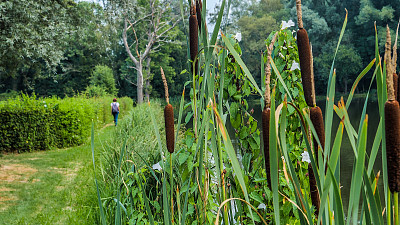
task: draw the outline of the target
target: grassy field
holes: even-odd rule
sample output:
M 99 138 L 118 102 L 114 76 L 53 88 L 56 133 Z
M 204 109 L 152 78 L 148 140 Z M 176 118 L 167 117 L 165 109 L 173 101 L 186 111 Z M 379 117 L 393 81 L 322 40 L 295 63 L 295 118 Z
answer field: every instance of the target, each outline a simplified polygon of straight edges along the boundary
M 2 155 L 0 159 L 0 224 L 93 224 L 97 223 L 98 217 L 98 209 L 96 191 L 94 180 L 91 150 L 90 138 L 82 145 L 77 147 L 40 152 Z M 115 128 L 112 123 L 95 132 L 95 147 L 99 148 L 102 142 L 107 141 Z

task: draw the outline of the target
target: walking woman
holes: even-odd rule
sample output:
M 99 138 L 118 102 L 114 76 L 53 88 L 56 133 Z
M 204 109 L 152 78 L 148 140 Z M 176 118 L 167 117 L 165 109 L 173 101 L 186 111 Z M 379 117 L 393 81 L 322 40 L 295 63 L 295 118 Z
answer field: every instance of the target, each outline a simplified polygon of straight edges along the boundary
M 119 103 L 118 103 L 116 98 L 114 98 L 112 103 L 111 104 L 112 115 L 114 116 L 114 121 L 116 127 L 117 125 L 118 115 L 120 110 L 119 105 Z

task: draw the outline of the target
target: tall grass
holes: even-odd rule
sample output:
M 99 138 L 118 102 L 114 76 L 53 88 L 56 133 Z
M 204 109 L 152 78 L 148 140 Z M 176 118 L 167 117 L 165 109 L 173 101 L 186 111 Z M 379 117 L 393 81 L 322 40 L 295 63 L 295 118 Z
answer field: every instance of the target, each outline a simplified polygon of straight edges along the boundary
M 232 37 L 221 33 L 221 39 L 217 42 L 219 27 L 227 2 L 223 0 L 215 28 L 210 39 L 207 31 L 205 10 L 207 1 L 203 1 L 202 19 L 199 34 L 199 51 L 191 66 L 192 72 L 190 103 L 183 105 L 183 95 L 179 108 L 176 133 L 180 132 L 183 109 L 190 109 L 184 121 L 192 121 L 192 128 L 185 131 L 184 135 L 176 135 L 177 142 L 181 144 L 172 155 L 173 168 L 171 181 L 168 160 L 164 156 L 167 151 L 165 147 L 159 109 L 155 110 L 154 103 L 141 105 L 132 115 L 132 119 L 140 115 L 145 124 L 140 125 L 133 119 L 121 129 L 116 142 L 105 148 L 107 152 L 102 177 L 103 186 L 102 195 L 102 205 L 105 209 L 108 221 L 117 224 L 144 221 L 148 223 L 177 224 L 351 224 L 393 224 L 393 203 L 388 187 L 388 178 L 384 122 L 384 104 L 387 100 L 386 81 L 386 71 L 381 61 L 376 38 L 375 57 L 357 77 L 347 101 L 341 100 L 335 105 L 336 66 L 333 60 L 329 76 L 324 115 L 325 140 L 319 140 L 317 132 L 306 109 L 297 106 L 272 56 L 270 61 L 275 77 L 272 88 L 269 123 L 269 157 L 259 155 L 260 149 L 240 155 L 226 129 L 228 116 L 237 114 L 238 106 L 225 97 L 230 96 L 246 108 L 247 101 L 240 91 L 246 87 L 263 102 L 263 94 L 240 56 L 240 48 Z M 299 168 L 305 165 L 292 157 L 293 150 L 289 143 L 290 137 L 286 131 L 291 125 L 288 116 L 292 111 L 300 123 L 302 137 L 296 145 L 304 147 L 308 153 L 320 198 L 319 211 L 314 215 L 316 209 L 312 206 L 309 190 Z M 347 133 L 354 155 L 349 202 L 343 202 L 340 183 L 340 162 L 342 139 Z M 353 127 L 347 112 L 358 83 L 370 70 L 373 75 L 361 115 L 359 127 Z M 370 89 L 377 85 L 380 124 L 374 136 L 367 135 L 369 117 L 366 113 Z M 265 171 L 262 167 L 264 158 L 269 158 L 271 189 L 267 185 Z M 379 173 L 383 177 L 385 205 L 381 205 L 379 191 L 376 187 L 380 178 Z M 244 82 L 232 87 L 227 75 L 233 71 L 236 78 L 243 78 Z M 139 152 L 135 145 L 142 143 L 139 136 L 145 138 L 145 156 L 137 156 Z M 347 23 L 346 15 L 334 55 L 335 60 Z M 382 154 L 382 172 L 373 170 L 378 154 Z M 282 101 L 276 98 L 277 88 L 280 84 L 287 97 Z M 341 119 L 338 129 L 334 131 L 332 125 L 335 115 Z M 309 131 L 319 148 L 323 151 L 313 151 Z M 249 136 L 251 131 L 237 130 L 239 136 Z M 374 142 L 372 148 L 367 150 L 367 140 L 373 138 Z M 153 170 L 151 164 L 158 162 L 162 170 Z M 246 122 L 252 120 L 249 112 L 244 111 Z M 246 146 L 263 146 L 257 141 Z M 140 135 L 130 136 L 136 130 Z M 344 211 L 345 204 L 348 210 Z

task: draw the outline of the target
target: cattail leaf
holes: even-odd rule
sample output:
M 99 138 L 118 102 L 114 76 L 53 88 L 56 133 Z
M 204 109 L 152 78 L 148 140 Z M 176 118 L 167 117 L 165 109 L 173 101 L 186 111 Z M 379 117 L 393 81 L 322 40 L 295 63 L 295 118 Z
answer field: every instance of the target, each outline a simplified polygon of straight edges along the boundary
M 329 167 L 329 173 L 331 177 L 333 184 L 334 198 L 335 205 L 334 203 L 335 220 L 335 224 L 343 225 L 345 224 L 344 219 L 345 218 L 342 201 L 341 194 L 339 187 L 339 185 L 336 180 L 332 171 Z
M 261 64 L 261 74 L 260 72 L 261 78 L 261 89 L 262 91 L 265 90 L 265 70 L 264 55 L 262 51 L 261 54 L 261 62 L 260 60 Z M 263 108 L 264 108 L 264 105 L 260 106 Z
M 365 167 L 366 148 L 368 117 L 366 117 L 360 134 L 359 141 L 359 145 L 357 146 L 357 150 L 358 154 L 356 155 L 355 162 L 353 170 L 352 181 L 350 189 L 350 197 L 348 209 L 348 225 L 352 219 L 353 223 L 356 223 L 358 219 L 358 211 L 360 198 L 359 198 L 363 182 L 362 178 Z M 367 186 L 369 185 L 364 185 Z
M 243 71 L 246 76 L 252 84 L 259 94 L 263 99 L 263 94 L 257 84 L 247 67 L 242 60 L 239 55 L 236 51 L 233 46 L 230 42 L 228 38 L 222 33 L 221 34 L 222 38 L 226 46 L 230 52 L 234 57 L 236 61 L 239 64 Z
M 213 45 L 215 44 L 217 39 L 220 28 L 221 23 L 223 14 L 225 8 L 226 0 L 222 0 L 221 6 L 218 15 L 216 22 L 214 26 L 214 28 L 211 39 L 210 44 Z M 211 56 L 212 51 L 210 51 L 208 55 L 208 58 L 212 57 Z M 223 66 L 222 68 L 224 68 Z
M 368 73 L 375 63 L 376 59 L 375 57 L 369 64 L 358 76 L 354 82 L 348 97 L 346 103 L 346 109 L 348 109 L 350 105 L 357 86 L 363 77 Z M 372 80 L 374 80 L 373 77 Z
M 374 164 L 378 153 L 379 152 L 379 148 L 382 138 L 382 130 L 383 124 L 382 120 L 380 120 L 376 133 L 373 144 L 371 150 L 369 161 L 367 169 L 367 174 L 370 175 L 373 169 Z
M 151 225 L 154 225 L 154 220 L 152 212 L 149 205 L 149 201 L 146 195 L 145 188 L 144 190 L 143 184 L 141 180 L 139 180 L 140 185 L 141 187 L 142 197 L 144 200 L 147 213 L 147 215 L 149 219 Z
M 381 121 L 384 121 L 384 105 L 387 99 L 386 76 L 382 71 L 381 59 L 380 57 L 376 24 L 375 25 L 375 53 L 377 73 L 376 78 L 377 90 L 378 100 L 379 112 Z M 390 195 L 388 187 L 388 172 L 387 168 L 386 149 L 386 143 L 385 138 L 382 138 L 382 152 L 381 150 L 382 158 L 382 166 L 384 189 L 384 196 L 386 196 L 385 201 L 386 209 L 388 209 L 386 215 L 386 219 L 387 221 L 391 219 L 390 213 L 391 211 L 390 199 Z M 382 137 L 386 136 L 385 135 L 385 128 L 383 123 L 382 126 Z
M 95 155 L 94 157 L 94 124 L 92 120 L 91 135 L 91 145 L 92 157 L 94 172 L 95 181 L 97 193 L 98 205 L 99 205 L 101 221 L 102 225 L 106 225 L 106 219 L 103 207 L 101 200 L 101 199 L 98 182 L 96 176 Z
M 223 92 L 224 88 L 218 88 L 220 89 L 218 97 L 219 111 L 220 115 L 223 115 Z M 225 70 L 223 69 L 220 72 L 220 87 L 224 87 L 225 83 L 224 79 L 225 75 Z M 224 48 L 222 51 L 222 55 L 220 60 L 221 62 L 221 68 L 226 68 L 225 67 L 225 63 L 226 51 Z
M 373 224 L 384 224 L 382 214 L 379 212 L 382 212 L 382 209 L 379 208 L 372 190 L 371 186 L 372 186 L 369 180 L 368 176 L 365 172 L 363 173 L 365 185 L 363 186 L 365 187 L 364 190 L 366 194 L 365 194 L 367 197 L 370 209 L 369 212 L 372 219 Z
M 273 195 L 273 205 L 275 210 L 274 211 L 275 224 L 280 224 L 280 214 L 278 209 L 280 209 L 279 205 L 278 178 L 279 180 L 278 168 L 278 164 L 279 160 L 278 155 L 277 140 L 276 125 L 275 120 L 276 122 L 275 113 L 275 89 L 272 90 L 271 103 L 270 107 L 271 109 L 270 117 L 269 142 L 270 163 L 271 175 L 271 183 Z
M 326 104 L 325 111 L 325 129 L 327 130 L 331 130 L 332 126 L 333 116 L 333 109 L 335 94 L 335 88 L 336 78 L 334 70 L 335 61 L 338 50 L 347 24 L 347 11 L 346 9 L 346 14 L 340 34 L 337 46 L 335 52 L 330 71 L 328 83 L 327 94 Z M 325 139 L 325 144 L 324 151 L 326 152 L 326 156 L 330 154 L 330 150 L 331 136 L 326 134 Z
M 353 150 L 354 155 L 356 155 L 356 142 L 355 138 L 358 138 L 358 135 L 351 123 L 349 117 L 348 113 L 346 109 L 343 105 L 338 106 L 340 107 L 334 106 L 334 108 L 336 113 L 337 113 L 340 119 L 341 117 L 344 121 L 345 126 L 349 139 L 351 146 Z
M 334 64 L 338 51 L 340 44 L 344 34 L 345 28 L 346 30 L 347 23 L 348 17 L 347 19 L 348 13 L 346 9 L 346 14 L 345 19 L 342 26 L 338 42 L 335 52 L 333 60 L 330 71 L 328 83 L 327 96 L 329 96 L 329 88 L 331 84 L 332 80 L 332 77 L 334 69 Z
M 330 175 L 327 175 L 323 184 L 323 189 L 319 189 L 320 193 L 320 207 L 317 224 L 320 224 L 325 208 L 329 208 L 329 191 L 331 187 L 332 183 L 336 182 L 336 186 L 338 184 L 334 175 L 336 173 L 333 171 L 337 169 L 337 164 L 339 163 L 340 153 L 340 149 L 342 141 L 343 133 L 344 129 L 344 125 L 343 121 L 341 121 L 337 130 L 332 150 L 332 155 L 331 155 L 329 163 L 327 165 L 328 170 L 330 170 Z M 325 163 L 322 168 L 319 168 L 320 172 L 321 171 L 325 170 Z M 332 181 L 335 180 L 335 182 Z
M 185 85 L 183 90 L 181 99 L 179 109 L 177 125 L 177 129 L 175 135 L 175 144 L 174 148 L 176 148 L 176 146 L 178 135 L 180 129 L 183 112 L 184 104 L 184 98 L 186 85 Z

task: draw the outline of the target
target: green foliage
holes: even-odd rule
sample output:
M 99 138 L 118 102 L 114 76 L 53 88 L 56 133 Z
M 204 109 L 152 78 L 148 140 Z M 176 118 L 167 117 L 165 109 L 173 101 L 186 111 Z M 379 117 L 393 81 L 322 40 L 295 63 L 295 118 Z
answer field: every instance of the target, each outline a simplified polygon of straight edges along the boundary
M 0 102 L 0 113 L 1 127 L 0 131 L 3 138 L 0 144 L 0 151 L 12 151 L 21 152 L 39 150 L 46 150 L 55 147 L 59 148 L 73 146 L 80 144 L 88 137 L 91 120 L 97 121 L 98 126 L 107 121 L 112 121 L 110 110 L 111 97 L 107 103 L 99 101 L 95 99 L 89 99 L 82 97 L 59 99 L 55 97 L 49 98 L 42 98 L 36 99 L 35 95 L 30 97 L 26 95 L 22 95 L 15 98 Z M 132 103 L 126 105 L 129 107 Z M 127 103 L 130 100 L 126 99 Z
M 116 89 L 115 85 L 115 81 L 114 77 L 113 72 L 108 66 L 97 65 L 94 69 L 90 78 L 90 82 L 91 86 L 97 86 L 104 90 L 107 94 L 116 96 L 118 90 Z
M 2 1 L 0 4 L 0 18 L 1 29 L 0 42 L 3 43 L 0 48 L 0 71 L 15 77 L 14 71 L 24 63 L 36 63 L 41 60 L 45 62 L 47 66 L 55 66 L 61 59 L 63 55 L 63 48 L 65 43 L 65 39 L 72 30 L 71 23 L 69 22 L 71 14 L 71 9 L 75 5 L 74 1 L 68 0 L 57 1 L 33 0 L 14 0 L 10 1 Z
M 84 93 L 86 95 L 89 97 L 100 97 L 107 96 L 108 94 L 104 88 L 100 86 L 95 85 L 91 85 L 87 87 Z
M 343 44 L 339 49 L 337 57 L 335 61 L 341 66 L 335 69 L 339 75 L 337 81 L 339 89 L 337 90 L 344 93 L 348 93 L 351 84 L 354 78 L 352 78 L 352 74 L 357 74 L 362 68 L 362 61 L 361 57 L 357 52 L 355 48 L 350 44 Z M 331 65 L 333 59 L 333 55 L 329 52 L 333 52 L 336 47 L 333 42 L 325 46 L 323 52 L 319 57 L 315 59 L 314 63 L 315 67 L 315 73 L 320 75 L 316 81 L 316 87 L 320 90 L 315 90 L 320 92 L 324 91 L 317 87 L 323 87 L 327 85 L 328 76 Z

